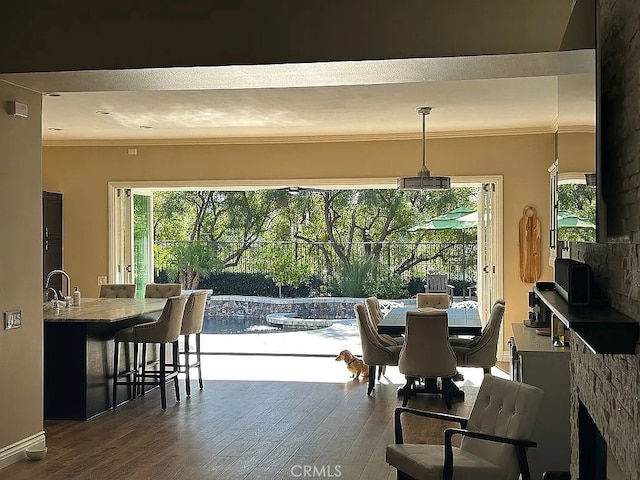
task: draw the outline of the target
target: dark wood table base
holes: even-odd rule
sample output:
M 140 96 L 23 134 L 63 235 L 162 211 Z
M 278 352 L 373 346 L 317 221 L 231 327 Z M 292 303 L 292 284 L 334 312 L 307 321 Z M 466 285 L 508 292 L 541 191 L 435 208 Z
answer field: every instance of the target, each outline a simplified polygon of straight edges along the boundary
M 416 386 L 413 392 L 415 394 L 442 394 L 442 389 L 438 386 L 436 378 L 426 378 L 423 385 L 416 385 Z M 451 384 L 451 395 L 452 399 L 460 400 L 464 401 L 465 396 L 464 391 L 460 390 L 458 386 L 452 380 L 448 379 Z M 404 386 L 398 388 L 398 397 L 404 397 Z

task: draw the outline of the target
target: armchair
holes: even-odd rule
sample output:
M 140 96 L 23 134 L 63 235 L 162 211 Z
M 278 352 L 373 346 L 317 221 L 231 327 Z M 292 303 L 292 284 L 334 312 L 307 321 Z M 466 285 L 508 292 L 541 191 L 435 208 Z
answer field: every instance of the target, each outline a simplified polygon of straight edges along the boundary
M 523 480 L 531 480 L 526 455 L 527 448 L 537 446 L 531 439 L 543 393 L 538 387 L 485 375 L 469 418 L 434 412 L 428 412 L 402 407 L 397 407 L 394 414 L 396 443 L 386 447 L 386 461 L 398 470 L 398 479 L 449 480 L 462 480 L 518 480 L 520 473 Z M 444 431 L 444 445 L 404 444 L 401 420 L 403 414 L 415 415 L 457 422 L 461 428 L 449 428 Z M 460 447 L 454 447 L 451 440 L 455 434 L 463 437 Z
M 491 367 L 495 366 L 497 359 L 497 346 L 499 338 L 500 328 L 504 314 L 505 306 L 504 300 L 499 299 L 495 302 L 492 308 L 490 318 L 481 335 L 470 338 L 450 338 L 450 342 L 457 359 L 458 366 L 463 367 L 474 367 L 483 368 L 485 374 L 490 373 Z

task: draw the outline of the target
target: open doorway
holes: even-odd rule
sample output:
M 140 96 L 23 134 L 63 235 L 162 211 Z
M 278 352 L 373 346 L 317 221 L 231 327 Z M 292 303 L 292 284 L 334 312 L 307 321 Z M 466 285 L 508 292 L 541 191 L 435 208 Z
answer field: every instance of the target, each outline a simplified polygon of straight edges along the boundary
M 157 264 L 167 259 L 166 245 L 154 237 L 154 214 L 152 198 L 154 191 L 179 190 L 180 185 L 135 185 L 118 182 L 110 184 L 112 229 L 110 243 L 110 281 L 141 284 L 138 288 L 139 293 L 144 291 L 142 283 L 154 281 L 177 281 L 178 277 L 169 279 L 165 266 Z M 211 331 L 211 341 L 203 341 L 203 348 L 211 353 L 223 351 L 229 353 L 270 353 L 312 355 L 330 355 L 350 346 L 358 351 L 359 340 L 352 313 L 352 305 L 342 306 L 344 321 L 333 322 L 329 328 L 315 329 L 302 337 L 299 331 L 291 332 L 284 346 L 274 347 L 269 344 L 275 339 L 263 334 L 272 331 L 273 326 L 263 321 L 257 324 L 245 323 L 243 319 L 225 319 L 222 326 Z M 475 284 L 474 293 L 477 298 L 485 322 L 494 299 L 502 297 L 502 261 L 501 204 L 502 186 L 501 177 L 482 179 L 454 179 L 454 187 L 472 189 L 476 192 L 477 232 L 472 237 L 476 254 L 467 256 L 475 259 L 473 274 L 467 274 L 467 279 Z M 310 257 L 303 253 L 300 245 L 295 246 L 295 255 L 282 249 L 282 244 L 271 244 L 271 259 L 291 264 L 300 263 L 312 266 Z M 352 246 L 350 252 L 360 254 L 379 246 L 376 242 L 366 243 L 366 235 L 372 233 L 362 230 L 362 237 L 352 242 L 359 250 Z M 383 242 L 383 247 L 377 258 L 385 261 L 386 268 L 392 265 L 389 261 L 398 242 Z M 327 278 L 314 285 L 313 295 L 327 295 Z M 215 296 L 221 292 L 201 279 L 194 287 L 212 290 Z M 416 263 L 414 271 L 419 271 L 418 276 L 423 276 L 427 269 L 425 261 Z M 246 342 L 250 334 L 259 340 L 250 346 L 253 351 L 247 351 L 242 342 Z M 222 340 L 218 335 L 224 335 L 223 331 L 236 333 L 243 330 L 244 339 L 229 335 Z M 282 283 L 279 292 L 271 294 L 275 303 L 282 292 Z M 229 188 L 208 184 L 198 188 Z M 254 267 L 260 263 L 248 255 Z M 403 299 L 412 305 L 411 295 Z M 294 198 L 287 190 L 284 198 Z M 251 186 L 250 191 L 260 191 L 256 186 Z M 226 270 L 239 270 L 237 265 Z M 222 242 L 218 241 L 217 248 L 222 249 Z M 302 342 L 301 338 L 309 339 L 310 343 Z M 288 272 L 288 279 L 296 273 Z M 234 192 L 243 191 L 238 186 Z M 316 187 L 309 187 L 313 193 Z M 199 240 L 208 241 L 203 236 Z M 184 284 L 188 288 L 194 284 Z M 229 251 L 224 258 L 229 258 Z

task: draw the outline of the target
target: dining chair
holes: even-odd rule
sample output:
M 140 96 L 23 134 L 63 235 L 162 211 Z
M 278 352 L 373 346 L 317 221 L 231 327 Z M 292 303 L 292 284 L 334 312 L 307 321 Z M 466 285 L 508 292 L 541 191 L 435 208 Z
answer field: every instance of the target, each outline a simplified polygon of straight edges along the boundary
M 136 284 L 104 284 L 100 286 L 99 298 L 135 298 L 136 290 Z
M 383 306 L 380 300 L 376 296 L 372 296 L 365 299 L 365 303 L 370 319 L 373 323 L 377 332 L 377 326 L 384 317 Z M 400 345 L 404 342 L 404 336 L 393 336 L 386 334 L 378 334 L 380 343 L 387 346 Z M 401 304 L 396 304 L 397 306 L 401 306 Z
M 174 296 L 178 296 L 182 294 L 182 285 L 178 283 L 171 283 L 163 284 L 151 283 L 146 285 L 145 290 L 145 298 L 166 298 Z
M 505 306 L 504 300 L 500 299 L 493 304 L 490 317 L 485 327 L 479 336 L 469 338 L 451 337 L 449 341 L 457 358 L 458 366 L 463 367 L 472 367 L 483 368 L 484 374 L 489 374 L 492 367 L 497 363 L 497 351 L 501 324 L 504 316 Z
M 381 343 L 379 335 L 375 326 L 368 313 L 366 306 L 362 303 L 358 303 L 354 306 L 363 352 L 363 360 L 368 366 L 369 375 L 367 395 L 371 395 L 375 385 L 376 366 L 380 367 L 388 365 L 397 365 L 401 346 L 397 345 L 388 346 Z
M 417 293 L 416 298 L 416 307 L 421 308 L 428 307 L 442 309 L 448 309 L 451 305 L 451 299 L 448 294 L 444 293 Z
M 457 372 L 456 357 L 449 342 L 448 331 L 448 318 L 445 310 L 432 309 L 427 311 L 408 311 L 406 319 L 405 342 L 400 352 L 398 365 L 400 373 L 404 374 L 407 382 L 403 388 L 403 406 L 407 405 L 409 398 L 416 394 L 415 382 L 419 379 L 441 379 L 441 392 L 447 408 L 451 408 L 452 385 L 453 378 Z
M 531 480 L 526 454 L 529 447 L 535 447 L 536 443 L 531 440 L 537 420 L 539 409 L 544 392 L 535 386 L 491 376 L 485 375 L 479 390 L 469 418 L 437 412 L 430 412 L 401 407 L 396 408 L 394 413 L 395 443 L 386 447 L 386 462 L 397 469 L 397 479 L 449 480 L 516 480 L 522 475 L 522 480 Z M 401 419 L 403 415 L 418 416 L 459 423 L 460 428 L 448 428 L 443 433 L 443 445 L 405 444 Z M 452 441 L 453 435 L 462 435 L 462 441 L 459 447 L 454 447 Z
M 190 369 L 197 368 L 198 372 L 199 388 L 203 390 L 203 385 L 201 363 L 201 351 L 200 336 L 203 324 L 208 294 L 206 290 L 198 290 L 190 293 L 188 297 L 184 311 L 180 333 L 184 340 L 184 348 L 182 352 L 179 349 L 178 341 L 174 342 L 174 359 L 178 359 L 180 355 L 184 355 L 185 362 L 176 367 L 185 373 L 185 378 L 186 394 L 188 398 L 191 394 L 190 375 Z M 190 336 L 195 335 L 195 347 L 196 361 L 191 364 L 190 355 Z
M 135 399 L 138 386 L 144 392 L 145 387 L 149 385 L 156 385 L 160 387 L 162 409 L 166 409 L 166 382 L 173 379 L 176 397 L 176 401 L 180 401 L 178 381 L 179 365 L 179 360 L 175 357 L 172 364 L 166 364 L 166 346 L 177 341 L 179 336 L 187 298 L 186 294 L 168 298 L 160 317 L 157 321 L 139 324 L 119 330 L 114 335 L 114 366 L 112 400 L 112 406 L 115 411 L 117 407 L 117 387 L 124 384 L 130 388 L 130 396 Z M 160 348 L 158 370 L 139 370 L 137 363 L 137 348 L 139 344 L 158 344 Z M 123 372 L 119 372 L 119 347 L 121 343 L 134 344 L 134 363 L 132 371 L 128 368 Z M 126 380 L 119 381 L 122 376 Z M 167 371 L 167 366 L 173 367 Z

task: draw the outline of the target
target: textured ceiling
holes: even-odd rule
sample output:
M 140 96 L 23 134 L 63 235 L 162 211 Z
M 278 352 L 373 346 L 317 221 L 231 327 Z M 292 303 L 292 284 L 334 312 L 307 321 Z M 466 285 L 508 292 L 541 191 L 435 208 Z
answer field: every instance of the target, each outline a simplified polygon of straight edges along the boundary
M 571 129 L 584 129 L 594 126 L 594 51 L 583 51 L 445 58 L 226 67 L 208 67 L 0 75 L 2 79 L 42 92 L 57 92 L 60 96 L 43 96 L 43 138 L 45 144 L 177 142 L 288 141 L 323 137 L 327 139 L 364 138 L 413 138 L 421 136 L 421 121 L 414 110 L 420 106 L 432 106 L 434 110 L 428 119 L 427 130 L 432 135 L 471 135 L 553 131 L 557 125 Z M 563 78 L 562 97 L 558 97 L 558 76 Z

